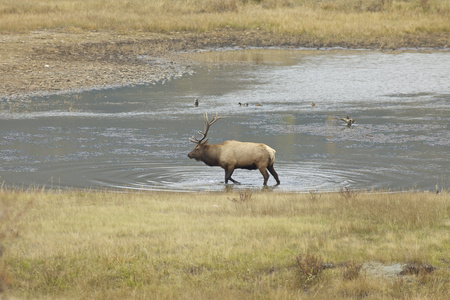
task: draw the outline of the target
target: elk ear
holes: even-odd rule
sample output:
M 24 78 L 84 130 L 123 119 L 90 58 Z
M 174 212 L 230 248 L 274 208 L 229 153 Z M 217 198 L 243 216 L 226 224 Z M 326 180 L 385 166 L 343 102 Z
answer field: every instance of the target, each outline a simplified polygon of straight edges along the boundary
M 200 143 L 200 145 L 206 145 L 209 139 L 206 139 L 206 140 Z

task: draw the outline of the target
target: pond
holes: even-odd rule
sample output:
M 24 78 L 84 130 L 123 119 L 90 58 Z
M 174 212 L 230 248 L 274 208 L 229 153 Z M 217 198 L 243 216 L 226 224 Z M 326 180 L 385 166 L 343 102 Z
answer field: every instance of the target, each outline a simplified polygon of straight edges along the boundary
M 343 188 L 355 189 L 400 190 L 409 189 L 432 190 L 449 187 L 450 171 L 450 52 L 392 52 L 360 51 L 256 50 L 217 52 L 213 55 L 244 55 L 254 63 L 201 64 L 193 67 L 196 73 L 164 83 L 32 98 L 20 108 L 11 108 L 4 104 L 0 114 L 0 180 L 5 186 L 63 188 L 92 188 L 177 191 L 219 191 L 229 189 L 261 189 L 263 180 L 259 171 L 236 170 L 233 177 L 243 184 L 224 186 L 224 170 L 219 167 L 209 167 L 200 162 L 188 159 L 187 154 L 195 146 L 187 139 L 203 128 L 203 114 L 216 114 L 226 117 L 213 124 L 208 134 L 209 143 L 215 144 L 229 139 L 264 143 L 277 150 L 275 166 L 282 184 L 276 187 L 273 177 L 269 178 L 269 188 L 279 191 L 334 191 Z M 339 119 L 348 115 L 357 122 L 349 127 Z M 199 98 L 199 107 L 194 106 L 195 98 Z M 240 107 L 239 102 L 249 104 Z

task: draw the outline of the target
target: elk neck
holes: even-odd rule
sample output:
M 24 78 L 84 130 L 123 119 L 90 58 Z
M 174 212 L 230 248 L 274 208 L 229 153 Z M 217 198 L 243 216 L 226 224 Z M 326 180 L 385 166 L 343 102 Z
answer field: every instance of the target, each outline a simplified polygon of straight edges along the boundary
M 219 164 L 219 160 L 221 151 L 220 146 L 216 145 L 208 145 L 208 144 L 204 146 L 203 154 L 201 158 L 201 159 L 206 165 L 213 166 L 218 166 Z

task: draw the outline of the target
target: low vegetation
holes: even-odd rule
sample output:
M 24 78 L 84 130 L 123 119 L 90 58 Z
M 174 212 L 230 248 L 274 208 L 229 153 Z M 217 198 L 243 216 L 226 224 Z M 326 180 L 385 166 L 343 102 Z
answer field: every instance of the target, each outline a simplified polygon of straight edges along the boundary
M 46 29 L 76 32 L 95 31 L 112 31 L 122 34 L 131 34 L 141 32 L 208 32 L 220 30 L 243 30 L 267 32 L 279 35 L 301 36 L 312 43 L 321 44 L 345 42 L 355 45 L 355 41 L 368 40 L 376 41 L 382 39 L 387 43 L 394 39 L 412 39 L 430 35 L 435 38 L 443 38 L 448 42 L 450 6 L 450 0 L 324 0 L 320 1 L 310 0 L 163 0 L 148 1 L 144 0 L 111 1 L 89 0 L 47 0 L 43 1 L 21 0 L 0 2 L 0 32 L 11 32 L 15 33 Z
M 224 193 L 124 193 L 88 191 L 16 191 L 3 188 L 0 192 L 0 281 L 4 296 L 14 298 L 142 299 L 149 298 L 239 299 L 246 298 L 269 299 L 345 299 L 349 298 L 386 299 L 446 299 L 450 291 L 449 230 L 450 195 L 445 191 L 439 194 L 410 192 L 400 193 L 366 193 L 344 189 L 336 193 L 312 193 L 306 194 L 245 191 Z

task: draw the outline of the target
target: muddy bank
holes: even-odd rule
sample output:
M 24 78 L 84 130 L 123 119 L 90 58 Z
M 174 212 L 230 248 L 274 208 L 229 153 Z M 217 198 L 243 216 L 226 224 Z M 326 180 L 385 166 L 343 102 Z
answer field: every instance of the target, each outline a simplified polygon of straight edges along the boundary
M 161 42 L 152 42 L 153 37 L 149 37 L 144 40 L 138 37 L 131 37 L 100 33 L 91 33 L 83 35 L 54 32 L 41 31 L 23 35 L 2 35 L 0 41 L 1 49 L 0 80 L 2 84 L 0 88 L 0 99 L 7 100 L 22 100 L 30 96 L 70 92 L 91 89 L 100 89 L 127 85 L 163 82 L 183 75 L 190 72 L 189 66 L 179 60 L 174 60 L 171 56 L 172 51 L 166 46 L 160 48 Z
M 378 49 L 421 48 L 448 48 L 448 37 L 435 35 L 409 36 L 394 41 L 386 39 L 369 39 L 362 41 L 324 41 L 312 40 L 302 36 L 275 35 L 257 30 L 249 31 L 235 31 L 230 29 L 203 33 L 172 33 L 168 34 L 154 33 L 123 35 L 106 32 L 73 33 L 41 30 L 26 34 L 0 35 L 0 98 L 3 103 L 10 101 L 19 101 L 34 95 L 62 93 L 87 89 L 97 89 L 136 84 L 149 84 L 167 81 L 191 72 L 189 62 L 177 55 L 179 52 L 203 49 L 230 47 L 242 48 L 251 47 L 302 47 L 311 48 L 332 47 Z

